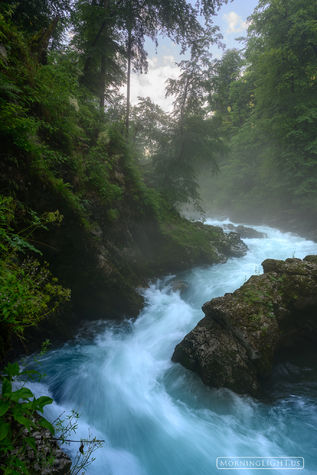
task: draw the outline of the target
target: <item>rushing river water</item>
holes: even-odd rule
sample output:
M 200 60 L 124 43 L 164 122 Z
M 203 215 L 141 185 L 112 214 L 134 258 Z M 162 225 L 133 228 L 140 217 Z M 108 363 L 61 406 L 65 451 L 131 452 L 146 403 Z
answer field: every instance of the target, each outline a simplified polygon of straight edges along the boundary
M 145 291 L 146 305 L 137 320 L 116 324 L 96 322 L 90 326 L 95 333 L 88 338 L 80 337 L 60 348 L 47 354 L 42 361 L 42 369 L 46 374 L 42 383 L 33 384 L 33 390 L 38 394 L 50 394 L 56 402 L 47 409 L 46 416 L 53 420 L 63 411 L 77 410 L 81 415 L 76 438 L 87 438 L 89 429 L 94 436 L 105 440 L 104 446 L 95 453 L 96 460 L 87 470 L 86 474 L 112 475 L 217 475 L 216 460 L 217 456 L 305 456 L 305 475 L 317 474 L 317 364 L 308 358 L 280 364 L 276 369 L 267 398 L 260 401 L 244 396 L 240 396 L 226 389 L 211 389 L 204 386 L 197 376 L 170 361 L 175 346 L 196 324 L 203 316 L 201 305 L 212 298 L 234 290 L 253 274 L 262 273 L 261 262 L 266 258 L 303 257 L 317 252 L 317 244 L 268 227 L 254 227 L 269 237 L 262 239 L 244 239 L 250 250 L 245 257 L 230 259 L 227 263 L 203 268 L 196 268 L 177 277 L 190 284 L 184 294 L 172 291 L 171 277 L 156 282 Z M 260 473 L 253 470 L 238 470 L 234 473 Z M 272 473 L 291 473 L 287 470 L 276 470 Z M 209 224 L 221 224 L 209 219 Z

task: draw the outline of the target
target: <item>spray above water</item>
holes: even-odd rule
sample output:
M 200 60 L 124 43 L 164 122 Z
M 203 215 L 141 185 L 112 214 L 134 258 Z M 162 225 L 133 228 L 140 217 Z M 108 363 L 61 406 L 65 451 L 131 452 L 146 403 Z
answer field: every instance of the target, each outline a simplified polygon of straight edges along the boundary
M 216 467 L 216 458 L 222 456 L 304 456 L 306 464 L 305 475 L 317 472 L 317 457 L 314 451 L 314 433 L 317 422 L 317 386 L 313 368 L 307 368 L 306 375 L 310 382 L 308 392 L 305 378 L 290 383 L 286 394 L 282 376 L 280 379 L 280 390 L 275 391 L 270 403 L 257 401 L 249 397 L 239 396 L 227 389 L 211 389 L 204 386 L 197 376 L 170 361 L 174 348 L 202 317 L 201 305 L 208 300 L 234 290 L 253 274 L 262 272 L 260 264 L 266 258 L 303 257 L 317 252 L 317 244 L 294 235 L 263 226 L 253 228 L 267 234 L 267 238 L 245 240 L 250 250 L 243 258 L 230 259 L 227 263 L 204 268 L 196 268 L 182 274 L 180 278 L 189 284 L 184 292 L 173 291 L 172 277 L 154 283 L 145 292 L 146 304 L 138 319 L 117 324 L 105 323 L 93 341 L 78 340 L 48 354 L 42 359 L 42 367 L 46 375 L 43 384 L 34 386 L 33 390 L 38 393 L 50 393 L 56 402 L 47 411 L 46 416 L 53 420 L 64 410 L 76 409 L 81 415 L 76 438 L 86 438 L 89 428 L 96 437 L 106 441 L 103 448 L 95 452 L 96 460 L 87 470 L 87 474 L 106 475 L 210 475 L 219 473 Z M 207 224 L 222 224 L 207 219 Z M 295 365 L 292 371 L 300 371 Z M 246 473 L 238 470 L 234 473 Z

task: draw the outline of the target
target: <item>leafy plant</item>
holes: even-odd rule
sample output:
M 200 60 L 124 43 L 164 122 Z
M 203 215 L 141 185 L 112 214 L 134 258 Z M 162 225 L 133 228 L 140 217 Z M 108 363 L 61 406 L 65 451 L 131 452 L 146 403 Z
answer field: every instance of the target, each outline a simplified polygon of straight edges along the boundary
M 18 363 L 9 363 L 4 369 L 1 378 L 2 392 L 0 398 L 0 471 L 5 475 L 21 474 L 32 475 L 40 470 L 51 468 L 54 462 L 54 445 L 57 441 L 62 444 L 80 443 L 78 452 L 74 458 L 70 471 L 70 475 L 77 475 L 87 468 L 96 459 L 91 455 L 103 445 L 104 440 L 98 440 L 89 434 L 88 439 L 74 440 L 68 438 L 77 431 L 79 414 L 74 410 L 64 417 L 60 416 L 52 423 L 42 416 L 44 407 L 52 403 L 52 399 L 47 396 L 35 397 L 31 390 L 24 385 L 26 380 L 41 376 L 38 371 L 26 369 L 21 370 Z M 39 432 L 41 444 L 37 442 Z M 18 389 L 14 388 L 18 383 Z M 48 346 L 46 341 L 44 347 Z
M 42 319 L 55 312 L 62 303 L 70 299 L 70 290 L 63 288 L 49 270 L 47 263 L 38 261 L 33 255 L 42 253 L 30 242 L 31 236 L 35 229 L 47 229 L 47 225 L 51 223 L 60 223 L 62 218 L 58 211 L 47 213 L 40 218 L 33 210 L 29 212 L 30 224 L 18 233 L 13 228 L 13 223 L 16 218 L 16 210 L 17 204 L 13 199 L 0 196 L 0 300 L 1 358 L 8 347 L 13 336 L 22 339 L 26 328 L 37 325 Z
M 23 386 L 18 389 L 14 390 L 13 385 L 14 380 L 30 374 L 30 371 L 21 371 L 19 367 L 18 363 L 9 363 L 5 368 L 1 377 L 2 387 L 2 391 L 0 401 L 0 467 L 2 472 L 6 475 L 17 473 L 29 474 L 33 472 L 28 461 L 28 452 L 30 448 L 34 454 L 34 462 L 43 467 L 49 464 L 42 454 L 38 452 L 36 441 L 31 432 L 39 428 L 47 429 L 53 437 L 55 430 L 53 425 L 43 417 L 38 414 L 43 412 L 45 406 L 52 403 L 52 399 L 46 396 L 36 398 L 30 389 Z

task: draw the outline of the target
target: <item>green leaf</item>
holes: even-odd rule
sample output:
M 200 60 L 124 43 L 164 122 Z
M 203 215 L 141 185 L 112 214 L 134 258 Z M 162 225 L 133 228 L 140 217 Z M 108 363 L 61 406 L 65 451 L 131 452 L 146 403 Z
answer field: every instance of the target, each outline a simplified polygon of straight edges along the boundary
M 2 395 L 10 398 L 12 393 L 12 385 L 10 381 L 8 379 L 4 378 L 2 382 Z
M 8 401 L 6 401 L 0 400 L 0 416 L 1 416 L 5 415 L 8 410 L 10 406 L 10 402 Z
M 10 363 L 6 366 L 5 370 L 7 375 L 11 378 L 20 374 L 20 371 L 18 363 L 14 362 L 16 363 Z
M 9 431 L 10 425 L 9 423 L 5 423 L 2 421 L 0 421 L 0 441 L 6 438 L 7 436 Z
M 21 399 L 28 399 L 33 397 L 33 394 L 31 390 L 27 388 L 22 388 L 12 393 L 11 400 L 17 402 Z
M 28 419 L 19 413 L 13 413 L 13 417 L 15 421 L 16 421 L 20 424 L 24 426 L 28 429 L 30 429 L 33 424 L 31 420 L 29 419 Z
M 42 396 L 35 400 L 37 409 L 41 411 L 42 412 L 45 405 L 52 404 L 53 400 L 53 399 L 47 396 Z
M 18 235 L 14 235 L 11 240 L 11 243 L 12 247 L 23 253 L 24 253 L 25 250 L 34 252 L 35 253 L 42 255 L 42 252 L 36 248 L 31 244 L 19 236 Z
M 39 422 L 39 425 L 44 428 L 49 430 L 52 435 L 54 435 L 55 431 L 55 430 L 52 424 L 44 418 L 41 418 Z

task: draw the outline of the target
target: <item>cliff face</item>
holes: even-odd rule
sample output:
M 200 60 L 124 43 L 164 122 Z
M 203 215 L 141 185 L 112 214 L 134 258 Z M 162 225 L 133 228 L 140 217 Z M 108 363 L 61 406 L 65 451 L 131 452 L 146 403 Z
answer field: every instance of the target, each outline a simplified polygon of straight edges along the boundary
M 176 346 L 172 360 L 198 373 L 205 384 L 217 387 L 226 387 L 240 393 L 258 394 L 263 380 L 270 375 L 275 355 L 284 348 L 291 348 L 297 351 L 308 342 L 315 342 L 317 338 L 317 256 L 307 256 L 304 260 L 290 259 L 283 261 L 268 259 L 263 262 L 264 275 L 253 276 L 238 290 L 207 302 L 203 307 L 205 316 L 191 332 Z

